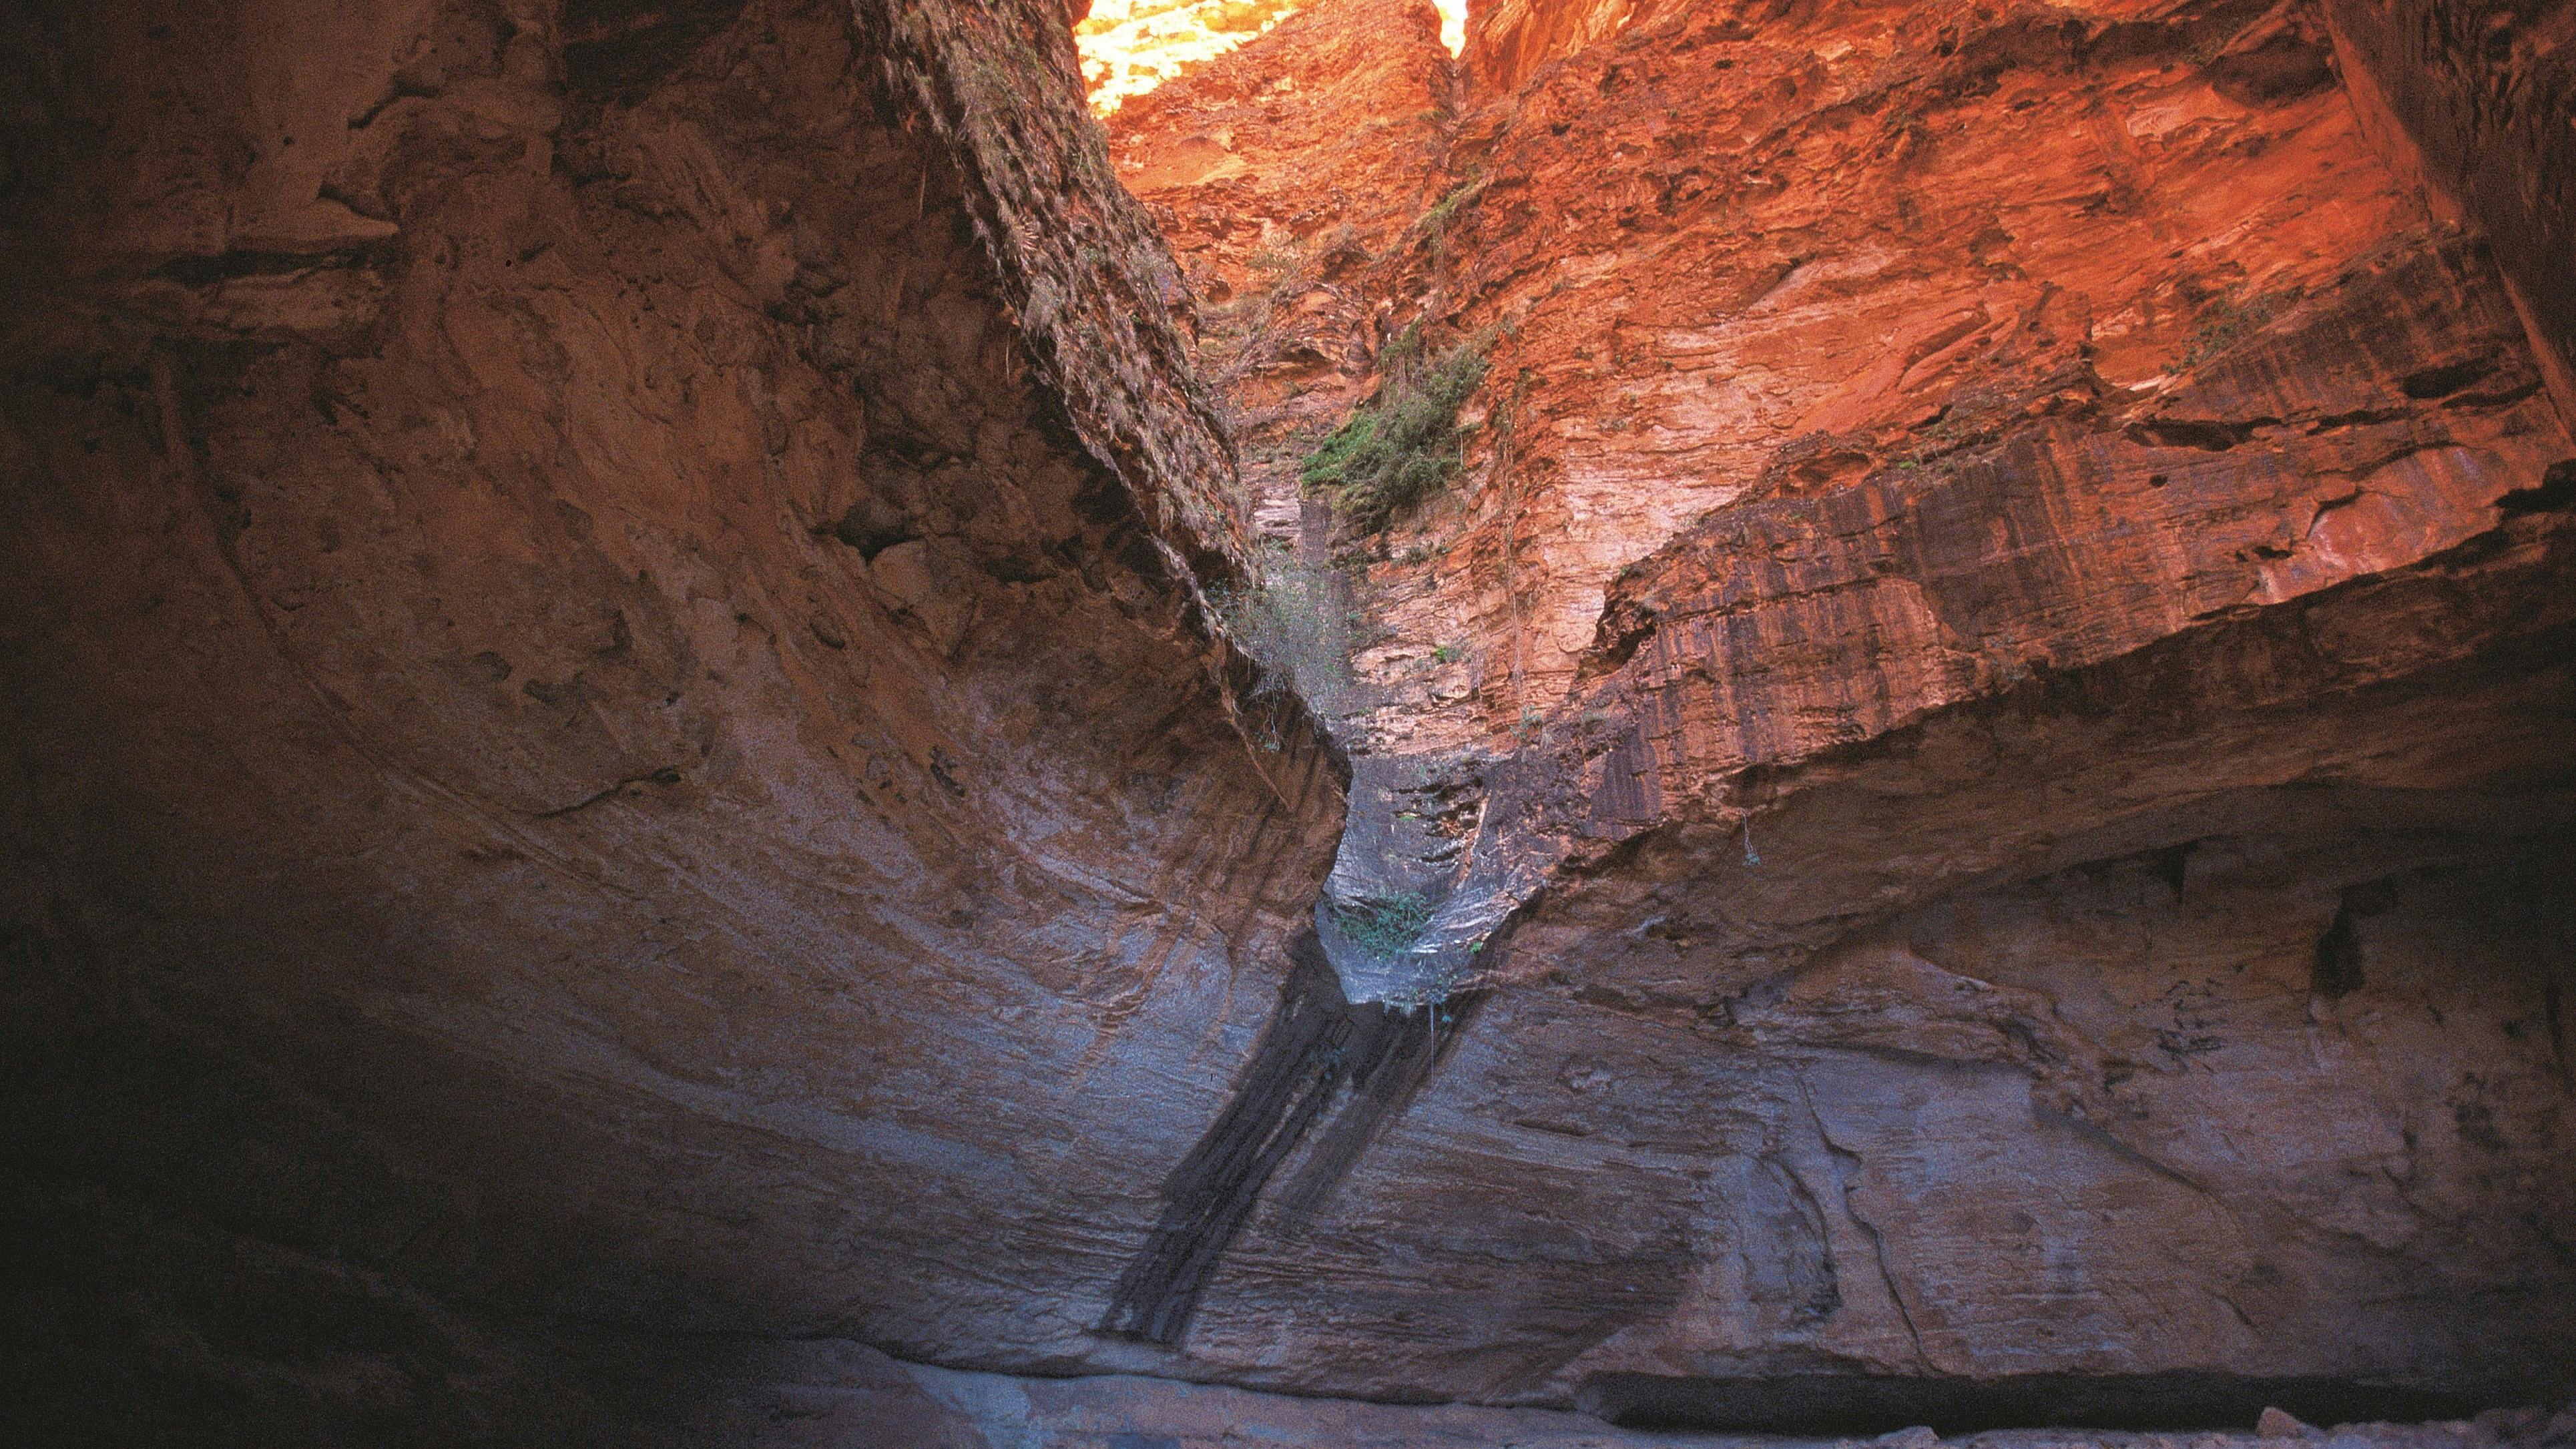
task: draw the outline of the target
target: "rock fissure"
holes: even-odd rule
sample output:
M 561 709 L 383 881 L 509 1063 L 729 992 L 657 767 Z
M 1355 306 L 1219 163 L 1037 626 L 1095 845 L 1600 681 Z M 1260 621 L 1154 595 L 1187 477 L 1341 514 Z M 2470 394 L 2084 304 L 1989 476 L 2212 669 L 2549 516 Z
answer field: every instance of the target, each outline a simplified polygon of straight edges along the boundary
M 1178 1343 L 1230 1244 L 1246 1225 L 1272 1178 L 1319 1124 L 1331 1124 L 1282 1198 L 1277 1212 L 1292 1219 L 1314 1215 L 1354 1164 L 1386 1117 L 1438 1062 L 1440 1045 L 1430 1028 L 1439 1008 L 1426 1008 L 1418 1036 L 1413 1013 L 1377 1001 L 1348 1002 L 1319 941 L 1303 935 L 1289 949 L 1295 968 L 1224 1110 L 1163 1184 L 1164 1209 L 1145 1244 L 1120 1277 L 1098 1329 L 1167 1346 Z

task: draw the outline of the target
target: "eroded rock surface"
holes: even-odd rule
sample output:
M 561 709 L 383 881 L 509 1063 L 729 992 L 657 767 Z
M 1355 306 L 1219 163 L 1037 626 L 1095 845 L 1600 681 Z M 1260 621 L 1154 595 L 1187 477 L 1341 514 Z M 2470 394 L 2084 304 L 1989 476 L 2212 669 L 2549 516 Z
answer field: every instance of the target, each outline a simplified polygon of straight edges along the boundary
M 1737 7 L 1487 11 L 1437 196 L 1458 196 L 1430 275 L 1373 261 L 1391 321 L 1490 347 L 1467 475 L 1379 542 L 1354 595 L 1369 623 L 1348 730 L 1368 811 L 1423 818 L 1452 863 L 1419 951 L 1459 967 L 1442 1064 L 1326 1200 L 1278 1188 L 1208 1288 L 1185 1346 L 1202 1371 L 1286 1386 L 1338 1380 L 1363 1343 L 1374 1379 L 1405 1393 L 1608 1403 L 1743 1422 L 1838 1372 L 1988 1387 L 2085 1381 L 2153 1398 L 2176 1372 L 2515 1394 L 2571 1371 L 2552 1305 L 2569 1291 L 2567 875 L 2569 441 L 2503 275 L 2532 255 L 2453 222 L 2366 139 L 2317 18 L 2301 10 L 2185 5 L 2043 9 Z M 1266 38 L 1195 78 L 1206 91 L 1265 61 Z
M 2562 3 L 2515 7 L 2468 3 L 2377 3 L 2339 0 L 2323 8 L 2358 114 L 2394 167 L 2423 181 L 2434 204 L 2458 209 L 2495 242 L 2506 280 L 2550 379 L 2563 418 L 2576 419 L 2576 285 L 2555 261 L 2576 245 L 2576 43 L 2576 8 Z
M 1198 1131 L 1268 1009 L 1339 822 L 1337 772 L 1291 699 L 1237 700 L 1248 671 L 1209 631 L 1199 593 L 1239 568 L 1246 535 L 1224 450 L 1164 312 L 1172 270 L 1081 113 L 1068 36 L 1049 8 L 781 4 L 726 7 L 47 9 L 13 18 L 27 145 L 12 150 L 6 603 L 9 1060 L 15 1201 L 49 1272 L 26 1315 L 67 1349 L 48 1432 L 346 1433 L 475 1417 L 543 1438 L 511 1392 L 580 1409 L 531 1349 L 480 1398 L 451 1384 L 496 1320 L 546 1334 L 842 1334 L 948 1361 L 1034 1363 L 1079 1351 L 1169 1159 Z
M 979 1427 L 995 1443 L 1035 1443 L 1051 1449 L 1115 1449 L 1141 1440 L 1192 1449 L 1251 1441 L 1361 1449 L 1483 1449 L 1504 1445 L 1527 1449 L 1754 1449 L 1764 1446 L 1800 1449 L 1873 1443 L 1887 1449 L 1930 1449 L 1943 1442 L 1983 1449 L 2248 1449 L 2264 1440 L 2244 1430 L 2192 1434 L 1989 1431 L 1944 1440 L 1926 1424 L 1867 1439 L 1805 1440 L 1613 1427 L 1583 1414 L 1552 1410 L 1359 1403 L 1270 1395 L 1236 1389 L 1114 1377 L 1034 1381 L 915 1367 L 910 1374 L 943 1414 Z M 2491 1412 L 2472 1420 L 2420 1424 L 2356 1423 L 2318 1430 L 2273 1409 L 2265 1423 L 2289 1422 L 2294 1440 L 2349 1449 L 2512 1449 L 2563 1444 L 2576 1430 L 2576 1415 L 2537 1410 Z
M 14 808 L 2 816 L 12 1226 L 40 1266 L 10 1312 L 55 1349 L 13 1418 L 38 1440 L 1041 1444 L 1640 1442 L 1590 1419 L 1820 1430 L 2439 1417 L 2560 1394 L 2576 1374 L 2576 953 L 2576 451 L 2557 407 L 2558 13 L 2114 0 L 2084 6 L 1497 4 L 1453 67 L 1426 4 L 1324 0 L 1094 128 L 1057 4 L 416 5 L 324 11 L 41 6 L 11 15 L 0 655 Z M 1297 483 L 1303 451 L 1426 347 L 1483 353 L 1460 476 L 1382 537 L 1335 525 Z M 1353 1003 L 1317 893 L 1362 850 L 1423 901 L 1430 993 Z M 1222 624 L 1264 550 L 1315 571 L 1333 736 Z M 2557 1444 L 2547 1415 L 2324 1442 Z
M 1297 468 L 1317 434 L 1335 425 L 1372 387 L 1378 356 L 1409 319 L 1443 239 L 1438 218 L 1458 87 L 1430 0 L 1340 0 L 1301 12 L 1241 51 L 1126 104 L 1114 118 L 1111 148 L 1120 178 L 1162 226 L 1193 293 L 1200 371 L 1224 402 L 1263 525 L 1277 542 L 1320 557 L 1298 505 Z

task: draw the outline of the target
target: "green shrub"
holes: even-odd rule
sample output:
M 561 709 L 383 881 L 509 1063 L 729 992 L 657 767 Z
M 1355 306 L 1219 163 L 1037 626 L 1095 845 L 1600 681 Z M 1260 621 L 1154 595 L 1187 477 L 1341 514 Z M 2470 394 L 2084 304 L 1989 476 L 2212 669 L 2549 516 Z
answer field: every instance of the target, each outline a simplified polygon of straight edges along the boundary
M 1434 906 L 1428 897 L 1418 892 L 1400 892 L 1392 895 L 1334 902 L 1331 907 L 1336 927 L 1354 944 L 1382 955 L 1392 955 L 1412 946 L 1433 915 Z
M 1246 264 L 1250 269 L 1267 274 L 1272 278 L 1273 284 L 1295 275 L 1302 268 L 1303 258 L 1299 249 L 1293 244 L 1286 247 L 1263 247 L 1246 256 Z
M 1461 434 L 1457 413 L 1483 380 L 1487 364 L 1472 346 L 1453 347 L 1428 364 L 1407 366 L 1408 353 L 1420 350 L 1410 328 L 1381 362 L 1387 377 L 1375 397 L 1326 438 L 1306 459 L 1300 474 L 1307 487 L 1331 490 L 1340 515 L 1360 534 L 1383 532 L 1397 512 L 1411 507 L 1444 487 L 1460 466 Z
M 1219 592 L 1213 600 L 1235 642 L 1276 679 L 1284 680 L 1318 713 L 1337 708 L 1349 677 L 1330 572 L 1306 562 L 1284 547 L 1272 546 L 1256 560 L 1256 576 L 1247 589 Z
M 2205 307 L 2194 335 L 2172 365 L 2176 370 L 2188 371 L 2228 351 L 2261 330 L 2300 298 L 2298 290 L 2294 288 L 2248 298 L 2232 292 Z
M 1462 210 L 1477 201 L 1488 183 L 1481 175 L 1472 175 L 1428 208 L 1416 224 L 1421 233 L 1430 240 L 1435 248 L 1445 250 L 1447 230 Z

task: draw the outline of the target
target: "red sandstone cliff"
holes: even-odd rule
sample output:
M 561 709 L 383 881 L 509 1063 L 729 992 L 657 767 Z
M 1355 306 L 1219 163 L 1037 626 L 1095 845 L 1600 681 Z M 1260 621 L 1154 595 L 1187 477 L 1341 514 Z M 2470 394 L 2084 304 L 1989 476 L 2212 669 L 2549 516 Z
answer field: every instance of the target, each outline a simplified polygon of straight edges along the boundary
M 1351 1360 L 1335 1341 L 1283 1347 L 1275 1326 L 1325 1312 L 1405 1391 L 1568 1396 L 1635 1413 L 1752 1414 L 1808 1372 L 1962 1378 L 2203 1371 L 2402 1380 L 2554 1375 L 2569 1053 L 2551 925 L 2564 896 L 2569 441 L 2507 279 L 2533 259 L 2508 233 L 2472 230 L 2370 139 L 2312 14 L 2206 5 L 1991 9 L 1762 6 L 1624 11 L 1539 6 L 1483 11 L 1444 170 L 1437 262 L 1372 251 L 1376 308 L 1488 349 L 1466 469 L 1444 495 L 1397 520 L 1357 577 L 1355 838 L 1404 853 L 1439 909 L 1421 946 L 1460 991 L 1451 1053 L 1324 1210 L 1289 1187 L 1208 1292 L 1187 1346 L 1211 1370 L 1295 1383 Z M 1122 153 L 1150 177 L 1189 142 L 1149 117 L 1119 124 Z M 1384 91 L 1358 75 L 1305 102 L 1342 131 Z M 1196 95 L 1289 60 L 1264 40 L 1193 78 Z M 1311 1274 L 1316 1261 L 1366 1263 L 1364 1309 Z
M 2576 285 L 2562 263 L 2576 245 L 2576 9 L 2564 4 L 2407 3 L 2339 0 L 2321 7 L 2357 114 L 2384 155 L 2400 173 L 2420 183 L 2434 206 L 2457 214 L 2494 243 L 2501 271 L 2551 382 L 2562 419 L 2576 422 Z
M 1492 4 L 1472 7 L 1462 61 L 1481 94 L 1502 96 L 1516 93 L 1541 66 L 1612 38 L 1641 10 L 1654 9 L 1631 0 L 1500 0 Z
M 1377 353 L 1405 324 L 1440 236 L 1423 221 L 1442 199 L 1446 153 L 1455 119 L 1456 81 L 1430 0 L 1345 0 L 1297 14 L 1245 49 L 1126 104 L 1113 120 L 1111 148 L 1120 178 L 1163 228 L 1194 295 L 1200 372 L 1226 402 L 1250 494 L 1278 536 L 1294 532 L 1297 469 L 1315 434 L 1337 423 L 1371 386 Z

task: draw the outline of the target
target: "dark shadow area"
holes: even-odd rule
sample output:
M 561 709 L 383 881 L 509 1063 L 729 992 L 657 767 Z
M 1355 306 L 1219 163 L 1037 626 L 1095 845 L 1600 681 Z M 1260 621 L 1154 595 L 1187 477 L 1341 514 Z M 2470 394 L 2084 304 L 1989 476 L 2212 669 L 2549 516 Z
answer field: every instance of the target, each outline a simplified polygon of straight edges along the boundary
M 172 1019 L 97 984 L 117 974 L 44 935 L 0 928 L 0 1237 L 10 1256 L 0 1326 L 13 1391 L 0 1398 L 0 1444 L 58 1446 L 621 1446 L 625 1449 L 706 1442 L 698 1430 L 773 1349 L 759 1336 L 731 1331 L 733 1283 L 637 1275 L 608 1228 L 510 1201 L 366 1130 L 342 1109 L 350 1070 L 401 1081 L 421 1134 L 439 1137 L 430 1104 L 472 1097 L 457 1062 L 328 1016 L 307 1034 L 246 1038 L 209 1016 Z M 512 1161 L 505 1141 L 466 1138 L 495 1164 Z M 209 959 L 207 974 L 226 980 L 231 963 Z
M 2030 1374 L 1979 1380 L 1808 1374 L 1755 1378 L 1684 1378 L 1622 1373 L 1588 1379 L 1577 1397 L 1583 1409 L 1620 1427 L 1779 1433 L 1803 1436 L 1880 1434 L 1920 1425 L 1945 1435 L 2013 1428 L 2053 1427 L 2140 1431 L 2249 1429 L 2268 1406 L 2317 1424 L 2457 1418 L 2548 1393 L 2547 1385 L 2496 1385 L 2487 1393 L 2428 1390 L 2325 1377 L 2248 1377 L 2207 1370 L 2105 1377 L 2070 1374 Z

